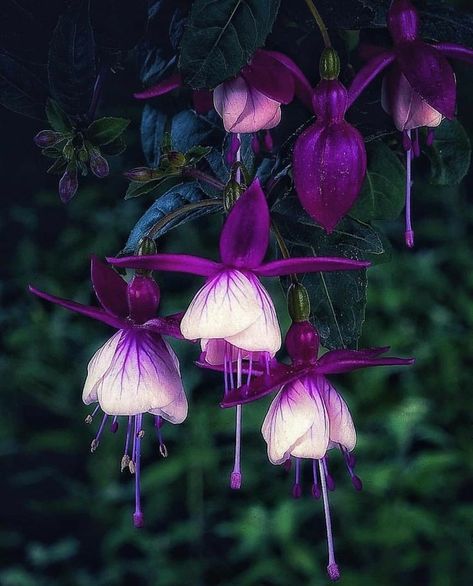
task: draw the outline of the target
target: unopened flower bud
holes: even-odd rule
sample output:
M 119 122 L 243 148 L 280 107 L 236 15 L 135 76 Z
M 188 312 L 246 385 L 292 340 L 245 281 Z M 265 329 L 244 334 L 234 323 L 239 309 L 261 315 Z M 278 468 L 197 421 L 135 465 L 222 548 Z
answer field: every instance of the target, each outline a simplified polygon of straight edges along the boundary
M 95 149 L 90 152 L 90 168 L 93 174 L 99 178 L 103 178 L 109 175 L 109 166 L 107 160 L 102 156 L 98 150 Z
M 153 255 L 157 253 L 156 241 L 149 237 L 145 236 L 140 241 L 135 255 Z
M 242 193 L 245 191 L 246 187 L 242 185 L 234 179 L 232 178 L 226 185 L 223 192 L 223 196 L 224 210 L 227 214 L 230 211 Z
M 172 167 L 177 169 L 183 167 L 186 163 L 186 159 L 185 155 L 181 152 L 177 151 L 171 151 L 167 153 L 167 159 L 169 163 Z
M 308 321 L 310 314 L 310 302 L 307 290 L 301 283 L 297 282 L 298 283 L 292 283 L 288 291 L 288 308 L 289 314 L 293 321 L 294 322 L 303 322 Z
M 146 167 L 138 167 L 129 170 L 124 173 L 124 176 L 131 181 L 143 182 L 147 182 L 153 178 L 153 169 Z
M 70 168 L 66 169 L 59 182 L 59 192 L 60 198 L 63 203 L 68 203 L 76 193 L 78 188 L 77 170 L 75 166 Z
M 321 79 L 329 80 L 333 80 L 338 78 L 340 71 L 340 60 L 337 52 L 333 48 L 329 47 L 323 50 L 322 54 L 320 59 L 319 66 L 320 75 Z
M 32 139 L 38 147 L 43 148 L 54 146 L 56 144 L 62 139 L 62 134 L 58 132 L 50 131 L 52 130 L 42 130 Z

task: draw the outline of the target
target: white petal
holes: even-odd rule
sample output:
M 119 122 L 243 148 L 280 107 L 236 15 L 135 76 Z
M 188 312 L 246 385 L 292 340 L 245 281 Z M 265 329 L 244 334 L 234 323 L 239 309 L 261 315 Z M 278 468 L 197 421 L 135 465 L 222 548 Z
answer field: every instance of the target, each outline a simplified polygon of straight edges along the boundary
M 95 383 L 91 391 L 91 396 L 96 396 L 103 411 L 111 415 L 133 415 L 167 407 L 176 402 L 182 402 L 183 387 L 180 375 L 173 356 L 160 336 L 146 330 L 135 329 L 126 331 L 121 330 L 109 341 L 110 347 L 100 358 L 100 368 L 96 368 L 97 373 L 102 372 L 105 360 L 110 358 L 111 350 L 115 349 L 108 367 Z
M 254 285 L 244 274 L 237 270 L 225 270 L 208 280 L 194 298 L 181 321 L 181 331 L 184 337 L 192 340 L 202 338 L 223 338 L 234 335 L 248 328 L 260 315 L 262 310 L 258 292 Z
M 96 352 L 88 364 L 88 374 L 84 385 L 82 397 L 84 403 L 87 404 L 98 401 L 96 389 L 97 384 L 102 378 L 112 362 L 116 349 L 118 343 L 124 331 L 119 330 L 101 347 Z
M 353 450 L 356 444 L 356 433 L 353 421 L 350 412 L 346 403 L 339 393 L 330 384 L 324 377 L 317 377 L 321 379 L 320 386 L 325 405 L 329 418 L 330 438 L 331 442 L 340 444 L 350 451 Z
M 258 299 L 261 309 L 261 315 L 250 327 L 233 336 L 224 338 L 233 345 L 244 350 L 253 351 L 264 351 L 269 353 L 272 358 L 281 347 L 281 332 L 273 302 L 265 289 L 257 279 L 253 279 L 258 295 Z
M 226 340 L 220 339 L 201 339 L 201 348 L 204 353 L 205 351 L 205 360 L 208 364 L 215 365 L 220 365 L 224 364 L 225 360 L 230 360 L 233 362 L 237 361 L 239 354 L 242 360 L 247 360 L 252 353 L 252 359 L 256 361 L 259 359 L 259 352 L 251 353 L 247 351 L 242 351 L 238 348 L 229 344 Z
M 262 426 L 262 434 L 267 444 L 269 460 L 274 464 L 279 464 L 285 461 L 292 452 L 294 446 L 313 424 L 316 413 L 314 406 L 314 401 L 308 390 L 299 379 L 283 387 L 271 404 Z

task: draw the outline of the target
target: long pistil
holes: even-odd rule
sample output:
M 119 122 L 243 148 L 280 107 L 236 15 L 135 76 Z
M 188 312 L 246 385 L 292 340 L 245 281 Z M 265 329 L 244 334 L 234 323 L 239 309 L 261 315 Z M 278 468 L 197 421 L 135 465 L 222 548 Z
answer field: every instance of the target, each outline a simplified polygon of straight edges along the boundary
M 412 248 L 414 245 L 414 232 L 412 227 L 411 212 L 411 201 L 412 179 L 412 148 L 406 151 L 406 186 L 405 209 L 405 242 L 408 248 Z M 412 144 L 410 129 L 407 133 L 409 140 Z
M 340 578 L 340 572 L 335 559 L 333 538 L 332 531 L 330 511 L 328 494 L 326 482 L 324 465 L 322 460 L 318 460 L 324 508 L 326 527 L 328 551 L 328 562 L 327 571 L 328 575 L 333 582 Z

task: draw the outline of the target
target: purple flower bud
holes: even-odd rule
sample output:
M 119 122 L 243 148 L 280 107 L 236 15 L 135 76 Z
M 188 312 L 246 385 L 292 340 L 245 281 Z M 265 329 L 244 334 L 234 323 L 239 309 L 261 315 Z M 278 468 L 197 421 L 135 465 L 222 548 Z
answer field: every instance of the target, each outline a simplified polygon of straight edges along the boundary
M 294 149 L 293 160 L 294 180 L 297 193 L 303 208 L 330 234 L 338 222 L 350 209 L 359 195 L 366 172 L 366 152 L 363 138 L 359 132 L 344 119 L 347 103 L 347 90 L 338 80 L 322 80 L 314 90 L 313 105 L 317 120 L 299 136 Z
M 127 290 L 129 313 L 130 318 L 137 323 L 143 323 L 156 316 L 156 312 L 160 301 L 160 291 L 159 287 L 152 277 L 136 274 L 132 280 L 128 285 Z
M 108 176 L 109 172 L 109 166 L 107 161 L 97 150 L 93 150 L 90 156 L 90 168 L 92 172 L 96 177 L 101 178 Z
M 320 339 L 316 329 L 307 321 L 292 323 L 286 335 L 285 343 L 288 353 L 294 364 L 308 364 L 315 363 L 318 354 Z
M 65 171 L 61 178 L 59 182 L 59 192 L 60 198 L 63 203 L 68 203 L 77 192 L 78 186 L 77 169 L 74 167 Z
M 49 130 L 41 130 L 33 139 L 34 142 L 38 147 L 43 148 L 53 146 L 59 142 L 62 138 L 62 133 L 56 132 Z
M 393 0 L 393 1 L 389 10 L 387 20 L 388 28 L 393 39 L 397 43 L 414 40 L 418 37 L 419 19 L 417 11 L 410 0 Z

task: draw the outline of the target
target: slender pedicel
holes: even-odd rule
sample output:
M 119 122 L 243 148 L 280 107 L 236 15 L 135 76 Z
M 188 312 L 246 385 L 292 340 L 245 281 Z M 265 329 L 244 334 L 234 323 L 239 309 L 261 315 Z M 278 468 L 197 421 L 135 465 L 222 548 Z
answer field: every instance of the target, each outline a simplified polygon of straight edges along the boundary
M 414 245 L 414 232 L 412 227 L 411 212 L 411 196 L 412 180 L 411 176 L 412 162 L 411 150 L 406 150 L 406 176 L 405 221 L 405 242 L 407 247 L 412 248 Z M 407 130 L 407 135 L 412 145 L 411 135 L 411 131 Z
M 110 427 L 110 431 L 113 433 L 116 433 L 118 429 L 119 425 L 118 420 L 118 416 L 114 416 Z
M 324 468 L 327 487 L 329 491 L 334 491 L 336 487 L 335 482 L 333 478 L 330 474 L 328 468 L 328 457 L 327 455 L 320 461 L 322 461 L 323 467 Z
M 335 558 L 330 512 L 329 501 L 325 476 L 325 467 L 322 460 L 318 460 L 321 483 L 325 517 L 327 537 L 328 553 L 328 562 L 327 571 L 328 575 L 333 582 L 340 578 L 340 572 L 337 564 Z

